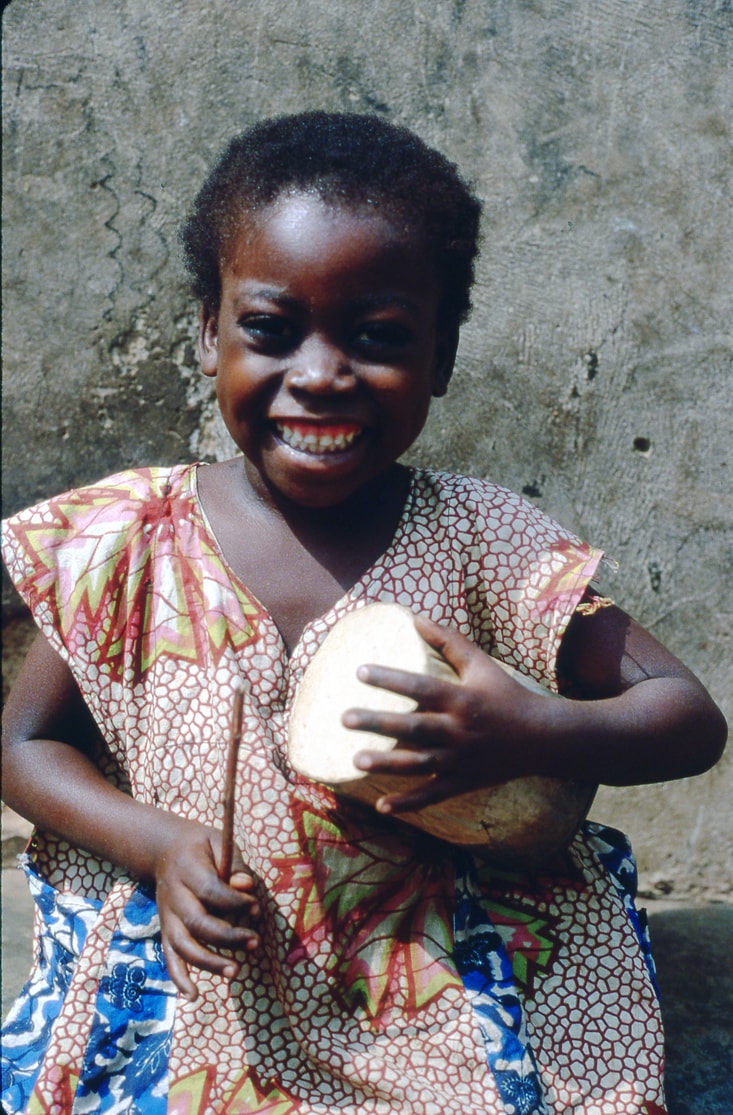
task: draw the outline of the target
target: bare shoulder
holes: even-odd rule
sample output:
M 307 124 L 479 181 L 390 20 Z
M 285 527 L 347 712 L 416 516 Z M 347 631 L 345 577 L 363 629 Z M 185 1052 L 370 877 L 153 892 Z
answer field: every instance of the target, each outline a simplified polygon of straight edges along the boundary
M 581 604 L 572 617 L 563 638 L 558 659 L 558 674 L 571 685 L 579 689 L 582 696 L 595 699 L 615 696 L 646 680 L 664 677 L 677 678 L 696 685 L 707 695 L 702 685 L 691 671 L 644 627 L 615 604 L 604 601 L 605 606 L 587 609 Z M 590 589 L 584 600 L 598 600 Z

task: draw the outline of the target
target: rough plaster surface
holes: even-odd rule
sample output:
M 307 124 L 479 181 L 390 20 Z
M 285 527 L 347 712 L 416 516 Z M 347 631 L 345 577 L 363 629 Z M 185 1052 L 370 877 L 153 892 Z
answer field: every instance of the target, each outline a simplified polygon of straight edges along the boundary
M 210 384 L 198 375 L 193 346 L 196 312 L 186 293 L 176 249 L 176 226 L 213 156 L 233 132 L 261 116 L 305 107 L 376 112 L 413 127 L 462 165 L 486 203 L 484 247 L 472 319 L 464 332 L 450 397 L 438 403 L 412 460 L 491 477 L 527 494 L 565 523 L 606 550 L 618 565 L 606 589 L 699 673 L 729 716 L 733 716 L 730 580 L 733 571 L 731 291 L 733 287 L 733 231 L 731 227 L 733 14 L 729 0 L 673 0 L 661 5 L 619 0 L 439 0 L 433 2 L 286 0 L 234 5 L 225 0 L 14 0 L 4 13 L 5 313 L 5 512 L 127 465 L 226 455 L 230 447 L 216 419 Z M 731 757 L 694 782 L 601 793 L 593 813 L 631 833 L 649 893 L 731 895 Z

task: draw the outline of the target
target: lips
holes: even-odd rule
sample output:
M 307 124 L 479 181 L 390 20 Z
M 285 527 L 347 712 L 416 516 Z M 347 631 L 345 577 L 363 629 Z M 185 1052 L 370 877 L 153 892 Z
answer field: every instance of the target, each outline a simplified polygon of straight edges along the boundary
M 275 427 L 280 438 L 285 444 L 294 449 L 315 455 L 321 455 L 340 452 L 349 448 L 359 437 L 364 428 L 360 423 L 351 422 L 327 424 L 316 424 L 304 422 L 295 422 L 275 421 Z

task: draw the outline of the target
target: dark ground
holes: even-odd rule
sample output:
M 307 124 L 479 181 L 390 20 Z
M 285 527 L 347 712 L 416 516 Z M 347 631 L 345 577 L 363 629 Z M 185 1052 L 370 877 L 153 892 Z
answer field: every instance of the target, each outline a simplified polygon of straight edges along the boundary
M 711 904 L 696 906 L 654 901 L 647 904 L 661 991 L 667 1041 L 669 1115 L 733 1115 L 733 905 Z M 9 866 L 2 870 L 3 954 L 2 977 L 2 1001 L 4 1014 L 27 976 L 30 954 L 32 905 L 22 873 Z

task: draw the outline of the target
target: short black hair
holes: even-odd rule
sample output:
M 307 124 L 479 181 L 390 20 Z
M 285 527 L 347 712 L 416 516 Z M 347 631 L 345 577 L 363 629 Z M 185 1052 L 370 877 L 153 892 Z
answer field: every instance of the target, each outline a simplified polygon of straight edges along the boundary
M 180 236 L 194 296 L 215 312 L 220 302 L 220 269 L 227 237 L 244 212 L 253 213 L 287 191 L 315 191 L 326 201 L 349 206 L 374 205 L 421 237 L 444 288 L 439 311 L 442 323 L 458 326 L 470 313 L 470 290 L 474 280 L 474 261 L 477 254 L 481 204 L 453 163 L 409 130 L 375 115 L 309 112 L 263 120 L 231 140 L 199 192 Z

